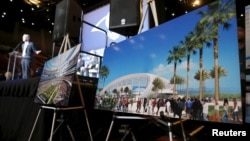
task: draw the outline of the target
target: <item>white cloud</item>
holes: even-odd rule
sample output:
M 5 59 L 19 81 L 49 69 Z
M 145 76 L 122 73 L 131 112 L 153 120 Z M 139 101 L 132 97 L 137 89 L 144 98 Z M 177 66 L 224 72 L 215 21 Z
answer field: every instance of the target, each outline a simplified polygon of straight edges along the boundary
M 129 42 L 132 44 L 136 43 L 135 42 L 135 40 L 131 38 L 130 37 Z
M 154 53 L 151 53 L 150 56 L 150 58 L 154 59 L 155 58 L 158 56 Z
M 168 65 L 160 64 L 155 68 L 153 70 L 153 74 L 155 74 L 165 77 L 169 77 L 170 75 L 170 78 L 173 74 L 173 65 L 172 64 Z
M 174 65 L 173 63 L 169 64 L 160 64 L 153 69 L 152 73 L 155 74 L 156 74 L 165 78 L 170 79 L 173 77 Z M 177 64 L 177 74 L 184 77 L 186 76 L 187 70 L 186 72 L 187 61 L 183 61 L 181 64 Z M 198 65 L 193 62 L 192 61 L 191 59 L 190 61 L 190 65 L 191 69 L 189 70 L 191 70 L 190 75 L 192 75 L 193 76 L 198 69 Z
M 120 48 L 118 46 L 114 46 L 113 49 L 116 51 L 120 51 Z

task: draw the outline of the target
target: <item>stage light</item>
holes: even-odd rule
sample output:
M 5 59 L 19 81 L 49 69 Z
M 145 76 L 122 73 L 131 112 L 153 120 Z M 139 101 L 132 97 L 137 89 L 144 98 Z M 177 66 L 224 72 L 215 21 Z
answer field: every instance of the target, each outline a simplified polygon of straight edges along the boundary
M 61 0 L 24 0 L 24 2 L 30 5 L 34 5 L 38 7 L 39 9 L 39 7 L 48 6 L 55 4 Z
M 24 0 L 24 2 L 30 5 L 34 5 L 39 6 L 42 2 L 43 1 L 37 0 Z
M 196 0 L 192 3 L 193 7 L 198 6 L 201 4 L 200 0 Z

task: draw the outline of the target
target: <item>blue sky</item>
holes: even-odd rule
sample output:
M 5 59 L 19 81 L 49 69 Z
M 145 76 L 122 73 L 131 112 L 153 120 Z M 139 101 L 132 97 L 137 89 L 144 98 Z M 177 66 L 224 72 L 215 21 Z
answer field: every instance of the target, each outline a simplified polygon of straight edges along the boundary
M 197 12 L 202 9 L 203 10 L 208 7 L 205 6 L 175 19 L 167 22 L 140 34 L 105 49 L 104 56 L 102 64 L 107 66 L 109 69 L 110 75 L 106 78 L 104 86 L 116 79 L 125 75 L 133 73 L 150 73 L 155 74 L 170 80 L 173 76 L 173 63 L 168 64 L 166 60 L 169 55 L 169 50 L 172 50 L 173 46 L 180 45 L 180 43 L 189 32 L 192 31 L 195 25 L 200 18 Z M 220 29 L 219 34 L 219 65 L 223 67 L 227 71 L 228 75 L 225 77 L 221 77 L 220 82 L 220 86 L 221 90 L 225 89 L 240 93 L 240 84 L 239 61 L 238 50 L 236 17 L 235 19 L 230 20 L 231 28 L 228 30 L 224 30 Z M 190 88 L 198 88 L 199 82 L 192 78 L 199 69 L 199 54 L 191 55 L 190 86 Z M 213 67 L 214 60 L 213 57 L 213 46 L 209 48 L 204 48 L 203 53 L 203 67 L 209 72 Z M 186 79 L 186 58 L 183 58 L 182 63 L 177 65 L 177 75 L 179 75 Z M 214 79 L 210 79 L 205 82 L 205 88 L 214 88 Z M 102 84 L 102 81 L 98 82 Z

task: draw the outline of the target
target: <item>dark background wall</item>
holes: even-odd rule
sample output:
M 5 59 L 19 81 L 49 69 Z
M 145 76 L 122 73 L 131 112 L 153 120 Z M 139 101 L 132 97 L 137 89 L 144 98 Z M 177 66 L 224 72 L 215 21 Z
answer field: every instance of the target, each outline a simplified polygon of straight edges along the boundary
M 30 34 L 38 49 L 42 49 L 42 55 L 50 58 L 52 54 L 53 43 L 52 38 L 52 34 L 46 29 L 39 29 L 29 28 L 22 26 L 18 23 L 14 23 L 12 28 L 4 30 L 0 30 L 0 44 L 6 46 L 6 52 L 4 51 L 0 54 L 0 58 L 1 64 L 5 64 L 3 68 L 0 68 L 0 72 L 6 68 L 6 57 L 11 49 L 9 48 L 13 48 L 21 41 L 22 33 L 28 33 Z M 14 123 L 16 116 L 20 113 L 25 114 L 25 118 L 27 117 L 32 118 L 25 123 L 19 129 L 23 129 L 26 125 L 31 126 L 39 106 L 34 103 L 33 102 L 34 95 L 30 97 L 20 98 L 20 95 L 18 95 L 12 99 L 8 97 L 2 97 L 2 94 L 0 99 L 1 107 L 0 105 L 1 113 L 6 116 L 5 112 L 10 112 L 10 110 L 17 112 L 10 116 L 5 118 L 8 119 L 9 123 L 14 122 L 10 125 L 1 126 L 0 136 L 2 137 L 3 131 L 8 131 L 6 130 L 18 126 Z M 133 127 L 134 132 L 136 137 L 140 140 L 152 140 L 160 136 L 168 135 L 168 131 L 166 127 L 161 125 L 151 118 L 151 119 L 139 121 L 137 120 L 123 120 L 115 119 L 114 128 L 112 129 L 111 138 L 114 140 L 120 140 L 123 136 L 123 134 L 119 133 L 120 125 L 124 124 L 128 124 Z M 92 105 L 94 99 L 95 91 L 96 90 L 90 89 L 85 91 L 85 98 L 88 109 L 87 108 L 92 132 L 94 136 L 95 140 L 104 140 L 107 135 L 109 128 L 113 118 L 113 111 L 106 111 L 94 110 Z M 250 134 L 250 124 L 244 124 L 242 125 L 234 124 L 216 123 L 196 121 L 189 120 L 184 122 L 184 127 L 187 134 L 194 130 L 200 126 L 204 126 L 204 129 L 203 129 L 192 137 L 188 137 L 192 140 L 199 140 L 204 141 L 212 139 L 210 138 L 212 129 L 229 130 L 231 129 L 236 131 L 243 130 L 247 131 L 248 135 Z M 85 118 L 81 110 L 80 112 L 69 113 L 69 121 L 72 128 L 77 137 L 77 140 L 88 139 L 88 133 L 85 122 Z M 175 136 L 181 139 L 182 137 L 182 131 L 181 126 L 177 125 L 173 127 L 173 132 Z M 39 139 L 46 139 L 50 128 L 50 120 L 46 121 L 46 125 L 49 125 L 44 129 L 45 136 Z M 17 141 L 22 140 L 16 136 L 11 136 L 14 134 L 7 134 L 13 138 L 6 141 Z M 32 107 L 32 109 L 20 111 L 20 106 L 25 106 L 23 107 L 28 108 Z M 122 113 L 118 115 L 127 116 L 131 116 L 131 114 Z M 66 135 L 67 136 L 67 130 L 62 133 L 56 136 Z M 161 17 L 159 22 L 163 22 L 167 18 Z M 26 135 L 30 132 L 30 128 L 27 128 L 25 134 Z M 4 123 L 3 116 L 1 116 L 1 123 Z M 52 118 L 51 117 L 51 113 L 47 113 L 49 114 L 48 119 Z M 174 123 L 177 119 L 171 119 Z M 19 122 L 23 122 L 25 120 L 18 120 Z M 41 134 L 41 132 L 36 132 L 36 134 Z M 68 137 L 63 139 L 68 141 Z M 57 45 L 56 50 L 60 47 Z M 165 14 L 171 14 L 169 13 L 162 13 Z M 239 0 L 236 2 L 243 1 Z M 32 114 L 29 113 L 31 110 Z M 244 1 L 245 3 L 248 1 Z M 20 131 L 14 130 L 18 132 Z M 22 103 L 25 102 L 26 104 Z

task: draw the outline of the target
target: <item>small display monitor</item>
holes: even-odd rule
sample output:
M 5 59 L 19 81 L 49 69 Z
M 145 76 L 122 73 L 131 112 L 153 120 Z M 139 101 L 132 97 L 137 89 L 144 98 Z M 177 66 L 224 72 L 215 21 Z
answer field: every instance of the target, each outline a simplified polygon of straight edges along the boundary
M 79 75 L 82 81 L 84 81 L 97 80 L 99 77 L 100 67 L 102 59 L 102 56 L 97 55 L 97 54 L 94 49 L 89 52 L 85 51 L 80 51 L 78 57 L 76 69 L 77 75 Z

